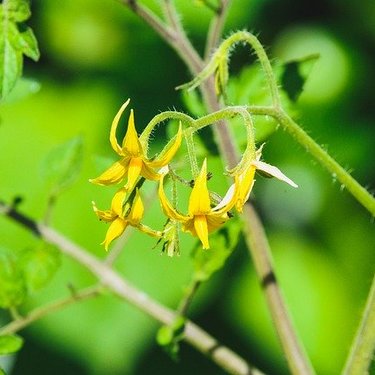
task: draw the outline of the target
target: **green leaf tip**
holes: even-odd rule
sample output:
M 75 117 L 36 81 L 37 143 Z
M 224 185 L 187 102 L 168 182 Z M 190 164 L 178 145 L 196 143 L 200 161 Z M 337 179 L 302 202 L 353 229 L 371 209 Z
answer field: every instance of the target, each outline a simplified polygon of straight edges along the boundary
M 29 18 L 31 14 L 29 2 L 25 0 L 7 0 L 0 3 L 0 100 L 9 94 L 22 74 L 23 64 L 23 54 L 35 61 L 39 59 L 40 55 L 37 41 L 33 32 L 30 28 L 23 23 Z

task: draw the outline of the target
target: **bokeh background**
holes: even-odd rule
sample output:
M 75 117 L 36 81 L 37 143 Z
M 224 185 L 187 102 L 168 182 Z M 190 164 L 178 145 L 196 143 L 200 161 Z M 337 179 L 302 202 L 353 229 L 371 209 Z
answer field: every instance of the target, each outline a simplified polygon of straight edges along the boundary
M 97 256 L 105 256 L 100 243 L 107 228 L 92 213 L 91 200 L 95 200 L 101 208 L 107 206 L 114 191 L 89 184 L 88 178 L 96 176 L 113 157 L 108 140 L 108 132 L 113 116 L 124 100 L 131 97 L 139 131 L 156 113 L 169 109 L 187 110 L 181 96 L 173 88 L 191 78 L 179 58 L 144 23 L 118 2 L 110 0 L 33 0 L 32 5 L 31 23 L 40 45 L 41 59 L 37 64 L 26 61 L 25 76 L 37 80 L 31 86 L 32 95 L 20 97 L 15 94 L 0 105 L 0 169 L 1 173 L 0 198 L 9 202 L 16 196 L 23 197 L 22 210 L 39 219 L 45 214 L 47 187 L 40 169 L 46 154 L 55 147 L 80 134 L 84 143 L 83 167 L 77 182 L 59 198 L 52 217 L 52 225 Z M 276 181 L 258 178 L 253 195 L 253 201 L 264 220 L 274 256 L 276 270 L 293 318 L 319 375 L 337 375 L 341 369 L 362 310 L 374 271 L 375 249 L 373 218 L 327 173 L 282 130 L 265 132 L 259 129 L 259 141 L 267 141 L 264 154 L 266 161 L 279 167 L 300 186 L 296 191 Z M 313 66 L 298 104 L 297 116 L 307 131 L 361 182 L 371 190 L 375 185 L 375 171 L 372 155 L 375 145 L 375 107 L 373 103 L 373 90 L 375 79 L 375 8 L 372 0 L 345 1 L 335 0 L 233 0 L 225 32 L 246 28 L 257 33 L 276 63 L 319 53 L 321 57 Z M 23 331 L 26 346 L 16 357 L 4 358 L 11 375 L 40 374 L 110 375 L 131 374 L 221 374 L 221 370 L 187 345 L 182 345 L 179 362 L 171 360 L 155 342 L 158 324 L 133 307 L 108 295 L 76 305 L 46 318 Z M 246 248 L 241 239 L 227 265 L 199 290 L 191 310 L 192 319 L 268 374 L 282 375 L 288 372 Z M 184 236 L 180 257 L 169 258 L 153 247 L 153 241 L 134 232 L 115 267 L 137 286 L 170 307 L 175 308 L 192 273 L 191 252 L 194 242 Z M 24 305 L 26 309 L 68 294 L 68 283 L 80 288 L 95 281 L 89 273 L 66 258 L 60 258 L 61 266 L 49 285 L 29 296 Z M 177 4 L 188 32 L 199 50 L 203 50 L 206 30 L 212 13 L 199 2 L 178 0 Z M 0 218 L 1 246 L 17 251 L 36 246 L 36 239 L 4 218 Z M 242 48 L 233 57 L 232 71 L 238 75 L 252 56 Z M 0 315 L 3 323 L 9 318 L 4 310 Z M 158 225 L 155 215 L 150 215 L 149 222 Z M 157 2 L 147 1 L 150 7 L 158 9 Z M 211 168 L 219 174 L 220 164 Z

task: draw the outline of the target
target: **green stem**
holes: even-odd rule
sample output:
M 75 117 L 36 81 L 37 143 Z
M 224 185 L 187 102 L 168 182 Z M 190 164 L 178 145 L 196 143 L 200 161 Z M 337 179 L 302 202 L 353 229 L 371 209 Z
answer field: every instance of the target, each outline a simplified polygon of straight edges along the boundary
M 331 173 L 333 178 L 338 180 L 352 195 L 356 200 L 374 216 L 375 216 L 375 198 L 362 186 L 339 164 L 320 146 L 288 115 L 282 110 L 275 109 L 270 107 L 247 107 L 250 113 L 258 115 L 268 115 L 274 117 L 291 136 L 299 143 L 326 169 Z
M 194 180 L 198 175 L 199 173 L 199 169 L 197 159 L 197 154 L 195 150 L 195 146 L 193 136 L 193 128 L 188 128 L 190 129 L 185 130 L 184 134 L 187 147 L 189 160 L 191 168 L 192 175 Z
M 359 326 L 344 369 L 342 375 L 362 375 L 367 374 L 375 351 L 375 277 L 374 277 L 371 288 L 361 322 Z
M 96 285 L 91 287 L 78 291 L 66 298 L 63 298 L 57 301 L 50 303 L 45 306 L 39 307 L 29 313 L 24 317 L 20 317 L 5 326 L 0 329 L 0 335 L 6 335 L 15 333 L 31 324 L 36 321 L 54 312 L 58 311 L 75 303 L 81 301 L 97 296 L 101 293 L 101 286 Z

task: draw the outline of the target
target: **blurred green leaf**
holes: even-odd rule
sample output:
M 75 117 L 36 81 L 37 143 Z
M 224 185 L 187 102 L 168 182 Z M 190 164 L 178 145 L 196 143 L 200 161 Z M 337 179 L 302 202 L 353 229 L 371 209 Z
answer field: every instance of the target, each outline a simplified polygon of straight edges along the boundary
M 22 270 L 24 279 L 28 290 L 33 292 L 42 288 L 50 281 L 58 269 L 61 263 L 60 253 L 53 247 L 42 242 L 41 241 L 40 245 L 34 248 L 28 248 L 21 253 L 19 263 Z
M 0 336 L 0 355 L 5 355 L 17 352 L 18 351 L 22 348 L 23 344 L 23 340 L 20 336 L 16 335 L 6 335 L 4 336 Z
M 66 142 L 58 146 L 49 152 L 42 163 L 41 170 L 43 178 L 51 185 L 51 195 L 57 195 L 72 185 L 79 175 L 81 169 L 83 156 L 83 140 L 81 136 L 77 136 Z
M 319 54 L 313 54 L 308 56 L 298 59 L 290 61 L 284 64 L 283 68 L 284 68 L 280 78 L 282 85 L 283 90 L 285 91 L 291 101 L 296 102 L 303 90 L 305 83 L 312 68 L 315 63 L 319 58 Z
M 7 249 L 0 247 L 0 308 L 7 308 L 16 306 L 22 303 L 26 295 L 26 288 L 22 273 L 22 272 L 19 266 L 17 257 L 14 253 Z
M 5 371 L 1 368 L 0 369 L 0 375 L 6 375 Z
M 26 98 L 28 96 L 38 92 L 39 91 L 41 86 L 39 82 L 33 79 L 20 77 L 22 78 L 18 79 L 12 91 L 4 98 L 3 103 L 8 103 L 15 102 L 22 99 Z
M 0 30 L 0 97 L 1 99 L 7 95 L 14 87 L 18 79 L 22 75 L 23 57 L 23 53 L 35 61 L 39 60 L 39 51 L 37 41 L 31 28 L 25 26 L 22 22 L 26 21 L 31 15 L 28 1 L 24 0 L 5 0 L 0 6 Z
M 168 326 L 166 325 L 161 327 L 158 331 L 156 338 L 158 344 L 163 347 L 170 356 L 174 359 L 178 359 L 179 349 L 179 343 L 183 338 L 184 328 L 185 330 L 186 319 L 181 316 L 177 316 L 172 325 Z
M 212 275 L 212 274 L 221 269 L 237 244 L 241 230 L 241 226 L 239 221 L 235 219 L 231 219 L 221 229 L 210 236 L 209 240 L 211 249 L 207 251 L 202 250 L 200 246 L 195 248 L 192 253 L 194 270 L 194 279 L 201 281 L 207 281 Z

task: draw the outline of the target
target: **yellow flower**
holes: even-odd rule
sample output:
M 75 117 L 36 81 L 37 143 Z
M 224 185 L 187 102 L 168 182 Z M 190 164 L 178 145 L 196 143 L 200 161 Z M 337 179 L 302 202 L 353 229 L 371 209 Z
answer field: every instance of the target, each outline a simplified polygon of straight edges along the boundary
M 256 159 L 251 161 L 238 176 L 239 184 L 239 189 L 238 198 L 235 206 L 238 212 L 242 212 L 243 206 L 247 201 L 250 195 L 253 186 L 256 179 L 254 179 L 256 170 L 261 171 L 268 176 L 276 178 L 287 183 L 293 187 L 297 188 L 298 186 L 292 180 L 287 177 L 276 167 L 268 164 L 264 162 L 260 161 L 262 148 L 261 146 L 256 153 Z
M 168 164 L 175 154 L 180 146 L 182 138 L 182 132 L 181 123 L 177 134 L 173 143 L 167 145 L 166 149 L 161 152 L 160 155 L 153 160 L 148 159 L 146 153 L 143 149 L 136 131 L 134 121 L 134 112 L 131 110 L 128 122 L 128 126 L 126 134 L 123 140 L 122 147 L 117 143 L 116 132 L 118 123 L 123 112 L 129 103 L 129 98 L 122 106 L 116 115 L 111 126 L 110 137 L 110 142 L 112 147 L 117 154 L 122 157 L 119 161 L 115 162 L 111 167 L 98 177 L 89 181 L 101 185 L 109 185 L 119 183 L 127 176 L 127 182 L 125 186 L 126 190 L 131 190 L 135 185 L 140 175 L 147 179 L 154 180 L 159 180 L 161 175 L 154 171 L 154 168 L 159 168 Z
M 208 233 L 217 229 L 229 219 L 228 212 L 236 203 L 238 194 L 237 183 L 234 184 L 235 188 L 230 191 L 216 207 L 211 208 L 209 192 L 207 186 L 207 164 L 205 159 L 202 168 L 198 176 L 195 181 L 189 200 L 188 215 L 184 215 L 178 212 L 169 202 L 165 194 L 163 184 L 164 174 L 160 180 L 159 189 L 159 195 L 162 208 L 166 215 L 172 219 L 181 222 L 183 231 L 189 232 L 194 236 L 198 237 L 203 245 L 203 249 L 209 249 Z
M 141 226 L 140 222 L 144 213 L 144 208 L 138 189 L 137 190 L 132 205 L 127 202 L 123 208 L 123 205 L 127 192 L 125 188 L 121 188 L 113 197 L 110 210 L 99 210 L 93 201 L 93 208 L 97 216 L 102 220 L 107 222 L 111 222 L 111 224 L 107 231 L 105 239 L 102 243 L 107 251 L 110 243 L 121 235 L 129 225 L 137 227 Z

